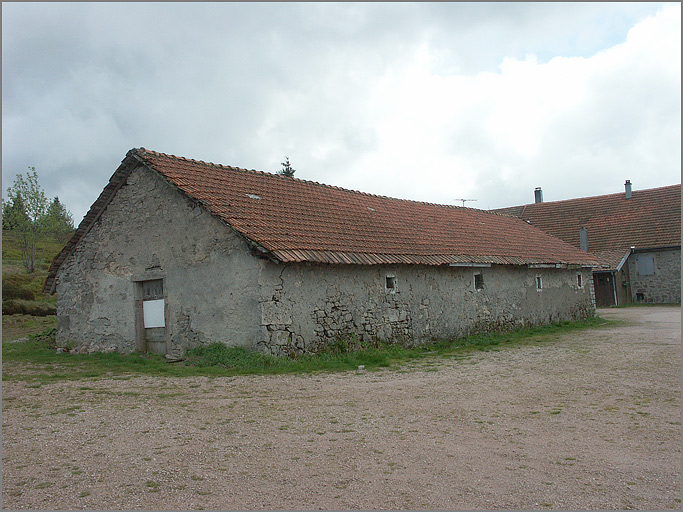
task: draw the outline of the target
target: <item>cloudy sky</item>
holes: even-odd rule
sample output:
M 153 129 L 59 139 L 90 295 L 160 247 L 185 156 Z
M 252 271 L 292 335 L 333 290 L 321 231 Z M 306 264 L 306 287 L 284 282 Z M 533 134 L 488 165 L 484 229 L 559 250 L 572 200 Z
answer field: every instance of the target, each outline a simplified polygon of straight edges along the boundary
M 2 158 L 3 196 L 17 174 L 34 165 L 47 196 L 59 196 L 79 222 L 130 148 L 140 147 L 206 161 L 274 172 L 288 155 L 297 177 L 371 193 L 430 202 L 464 205 L 484 209 L 532 203 L 534 187 L 542 187 L 546 201 L 620 192 L 628 178 L 636 190 L 681 182 L 681 9 L 679 3 L 185 3 L 2 3 Z

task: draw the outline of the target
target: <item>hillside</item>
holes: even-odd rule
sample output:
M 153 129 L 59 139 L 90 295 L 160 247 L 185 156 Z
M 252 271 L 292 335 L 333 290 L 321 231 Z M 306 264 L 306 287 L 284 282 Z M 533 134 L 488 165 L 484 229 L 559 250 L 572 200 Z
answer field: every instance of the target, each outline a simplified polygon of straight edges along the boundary
M 50 296 L 42 293 L 43 284 L 47 276 L 47 271 L 53 259 L 63 248 L 65 240 L 47 236 L 40 239 L 37 244 L 37 270 L 31 274 L 26 273 L 22 261 L 21 245 L 18 233 L 11 231 L 2 231 L 2 315 L 27 314 L 36 316 L 55 315 L 56 295 Z

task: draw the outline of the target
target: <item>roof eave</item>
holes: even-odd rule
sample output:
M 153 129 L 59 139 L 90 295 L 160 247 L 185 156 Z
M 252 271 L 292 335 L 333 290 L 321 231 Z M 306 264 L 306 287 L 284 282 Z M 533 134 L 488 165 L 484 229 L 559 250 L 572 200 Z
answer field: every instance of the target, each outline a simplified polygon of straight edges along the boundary
M 280 261 L 291 263 L 353 264 L 362 265 L 401 264 L 439 266 L 443 265 L 457 267 L 488 267 L 496 265 L 540 266 L 558 268 L 566 268 L 570 266 L 595 267 L 600 265 L 597 261 L 582 259 L 561 261 L 557 259 L 545 258 L 534 258 L 515 256 L 472 255 L 452 254 L 435 254 L 427 255 L 405 254 L 365 253 L 323 250 L 291 249 L 270 250 L 272 255 Z

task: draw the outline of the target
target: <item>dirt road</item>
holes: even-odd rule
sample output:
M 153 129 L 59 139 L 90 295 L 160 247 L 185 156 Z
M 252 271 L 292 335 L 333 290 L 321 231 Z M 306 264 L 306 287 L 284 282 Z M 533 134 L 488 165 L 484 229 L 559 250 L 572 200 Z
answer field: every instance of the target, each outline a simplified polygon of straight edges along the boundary
M 65 509 L 540 509 L 678 509 L 681 505 L 681 308 L 647 307 L 600 311 L 603 317 L 625 320 L 621 325 L 565 335 L 554 341 L 476 353 L 465 359 L 434 359 L 400 370 L 327 375 L 218 378 L 139 378 L 68 382 L 34 387 L 18 382 L 3 382 L 2 508 Z

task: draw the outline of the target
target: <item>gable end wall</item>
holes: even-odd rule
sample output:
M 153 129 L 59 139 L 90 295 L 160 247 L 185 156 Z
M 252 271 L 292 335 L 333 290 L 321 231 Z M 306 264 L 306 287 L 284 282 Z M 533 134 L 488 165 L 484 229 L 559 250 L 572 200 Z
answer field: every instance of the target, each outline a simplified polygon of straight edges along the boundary
M 91 230 L 81 240 L 73 253 L 61 266 L 57 275 L 58 314 L 58 342 L 93 351 L 132 351 L 138 349 L 136 329 L 136 282 L 148 279 L 163 278 L 168 311 L 167 322 L 170 341 L 169 354 L 181 355 L 188 347 L 220 340 L 229 345 L 256 346 L 259 328 L 258 285 L 259 260 L 250 254 L 246 242 L 231 229 L 186 197 L 151 170 L 140 167 L 133 171 Z

